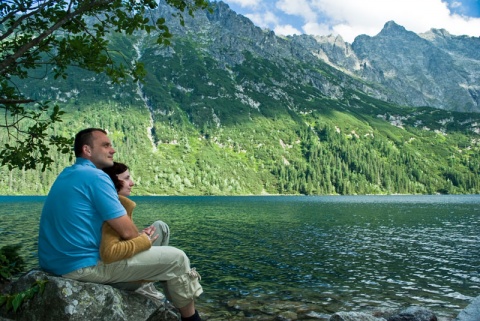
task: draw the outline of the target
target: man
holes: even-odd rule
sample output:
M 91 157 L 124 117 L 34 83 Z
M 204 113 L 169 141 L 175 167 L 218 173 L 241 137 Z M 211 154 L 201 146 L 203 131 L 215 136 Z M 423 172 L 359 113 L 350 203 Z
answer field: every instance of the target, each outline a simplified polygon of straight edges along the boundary
M 167 295 L 179 310 L 183 320 L 194 321 L 201 320 L 194 306 L 194 298 L 199 296 L 203 291 L 199 281 L 199 276 L 194 269 L 190 269 L 190 262 L 184 252 L 176 248 L 168 246 L 155 246 L 130 258 L 105 265 L 100 259 L 99 253 L 102 225 L 105 221 L 126 241 L 145 233 L 149 240 L 154 231 L 149 227 L 140 232 L 127 215 L 125 209 L 119 201 L 117 192 L 111 178 L 100 169 L 113 166 L 113 156 L 115 151 L 105 131 L 97 128 L 89 128 L 79 132 L 75 137 L 74 148 L 76 160 L 75 164 L 64 169 L 52 186 L 43 207 L 40 223 L 38 249 L 40 266 L 47 272 L 82 281 L 106 284 L 141 281 L 165 281 Z

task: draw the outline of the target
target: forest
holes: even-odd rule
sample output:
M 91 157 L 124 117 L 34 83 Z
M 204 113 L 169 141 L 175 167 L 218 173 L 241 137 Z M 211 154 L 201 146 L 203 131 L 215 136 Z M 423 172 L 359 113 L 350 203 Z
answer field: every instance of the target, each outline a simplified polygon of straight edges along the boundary
M 367 117 L 364 112 L 362 118 L 345 111 L 321 108 L 309 114 L 279 115 L 268 117 L 256 117 L 239 125 L 213 126 L 158 120 L 154 122 L 155 140 L 151 134 L 152 121 L 148 109 L 139 102 L 134 105 L 112 101 L 108 103 L 92 103 L 86 107 L 67 103 L 65 120 L 55 128 L 55 133 L 73 137 L 76 132 L 86 127 L 99 127 L 107 130 L 116 150 L 115 159 L 128 164 L 136 184 L 133 195 L 255 195 L 278 194 L 332 195 L 389 194 L 477 194 L 480 190 L 479 138 L 475 133 L 452 130 L 445 132 L 421 129 L 408 125 L 396 126 L 381 118 Z M 5 167 L 0 168 L 0 195 L 45 195 L 59 172 L 74 161 L 73 155 L 54 154 L 55 162 L 49 170 L 9 170 Z M 439 114 L 438 111 L 426 109 L 425 113 Z

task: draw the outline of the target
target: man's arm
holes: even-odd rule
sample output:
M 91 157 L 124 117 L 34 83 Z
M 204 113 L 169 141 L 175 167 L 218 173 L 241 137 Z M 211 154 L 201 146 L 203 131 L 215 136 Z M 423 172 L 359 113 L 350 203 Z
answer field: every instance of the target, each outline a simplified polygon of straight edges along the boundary
M 123 215 L 123 216 L 113 219 L 105 221 L 119 234 L 121 238 L 125 240 L 129 240 L 139 236 L 139 232 L 137 228 L 133 222 L 128 216 L 129 215 Z

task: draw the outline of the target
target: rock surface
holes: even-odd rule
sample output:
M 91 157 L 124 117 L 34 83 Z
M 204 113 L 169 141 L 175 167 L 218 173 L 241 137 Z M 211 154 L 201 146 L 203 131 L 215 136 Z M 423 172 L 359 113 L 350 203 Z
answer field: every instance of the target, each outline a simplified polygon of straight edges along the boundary
M 334 314 L 330 317 L 329 321 L 383 321 L 386 319 L 382 318 L 377 318 L 369 314 L 358 312 L 339 312 Z
M 428 310 L 424 308 L 418 307 L 411 307 L 407 309 L 402 311 L 398 314 L 391 317 L 386 320 L 388 321 L 436 321 L 438 320 L 435 314 Z
M 85 321 L 125 321 L 129 320 L 142 321 L 176 321 L 180 319 L 176 309 L 167 302 L 160 302 L 132 292 L 117 289 L 107 285 L 84 282 L 53 276 L 37 270 L 32 270 L 8 286 L 5 290 L 9 293 L 17 293 L 30 288 L 36 281 L 47 280 L 43 294 L 36 294 L 32 300 L 26 300 L 18 311 L 14 313 L 11 311 L 7 313 L 4 307 L 0 307 L 0 321 L 10 321 L 14 320 L 29 321 Z M 305 315 L 305 311 L 310 309 L 295 309 L 294 307 L 281 313 L 273 313 L 264 307 L 262 311 L 263 318 L 252 318 L 256 320 L 292 320 L 315 319 L 329 321 L 446 321 L 442 319 L 437 319 L 434 313 L 427 309 L 415 306 L 393 313 L 386 313 L 375 315 L 371 313 L 353 312 L 338 312 L 331 315 L 309 314 Z M 480 321 L 480 296 L 473 300 L 453 321 Z M 246 309 L 247 302 L 235 300 L 229 303 L 233 309 L 241 310 Z M 243 317 L 224 316 L 224 318 L 211 320 L 238 320 L 253 319 L 244 315 Z
M 479 296 L 474 299 L 471 302 L 466 308 L 462 310 L 454 321 L 479 321 L 480 319 L 480 296 Z
M 17 293 L 29 289 L 36 281 L 47 280 L 43 294 L 37 293 L 32 299 L 26 300 L 16 312 L 11 311 L 7 312 L 5 307 L 0 308 L 0 319 L 4 318 L 12 320 L 31 321 L 45 321 L 49 320 L 62 321 L 82 321 L 87 320 L 92 321 L 96 320 L 107 321 L 127 321 L 131 320 L 142 321 L 178 321 L 179 317 L 174 307 L 167 303 L 154 300 L 133 292 L 125 291 L 106 285 L 84 282 L 53 276 L 39 270 L 32 270 L 21 277 L 6 290 L 10 293 Z

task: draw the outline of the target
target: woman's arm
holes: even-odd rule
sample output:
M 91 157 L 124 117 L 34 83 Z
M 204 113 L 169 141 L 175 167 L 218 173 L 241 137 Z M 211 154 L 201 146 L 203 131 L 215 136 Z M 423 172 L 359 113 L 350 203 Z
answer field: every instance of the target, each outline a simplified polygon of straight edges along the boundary
M 102 238 L 100 246 L 100 256 L 103 262 L 107 264 L 117 261 L 129 258 L 140 252 L 147 250 L 151 247 L 151 240 L 145 233 L 137 234 L 138 236 L 129 240 L 123 240 L 120 236 L 109 224 L 105 222 L 102 227 Z

